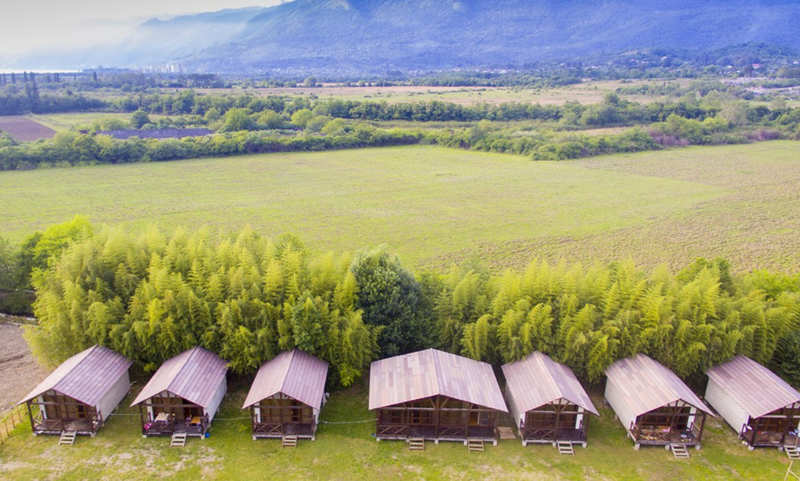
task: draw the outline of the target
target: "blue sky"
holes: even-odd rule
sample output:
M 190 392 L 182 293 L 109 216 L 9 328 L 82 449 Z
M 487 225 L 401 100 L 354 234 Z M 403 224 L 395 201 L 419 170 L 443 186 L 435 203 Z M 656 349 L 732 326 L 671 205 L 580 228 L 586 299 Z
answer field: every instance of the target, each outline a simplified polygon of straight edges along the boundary
M 166 18 L 185 13 L 195 13 L 252 6 L 267 6 L 279 4 L 280 0 L 66 0 L 1 0 L 0 5 L 0 57 L 19 56 L 32 51 L 90 45 L 121 34 L 152 17 Z

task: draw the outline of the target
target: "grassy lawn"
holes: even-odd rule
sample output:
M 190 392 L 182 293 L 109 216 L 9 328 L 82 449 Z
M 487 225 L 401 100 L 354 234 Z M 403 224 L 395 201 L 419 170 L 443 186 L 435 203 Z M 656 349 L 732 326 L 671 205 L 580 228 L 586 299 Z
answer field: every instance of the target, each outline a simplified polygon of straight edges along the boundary
M 239 229 L 248 224 L 269 236 L 289 231 L 300 236 L 310 247 L 320 250 L 349 251 L 386 243 L 409 263 L 421 263 L 483 244 L 499 245 L 519 239 L 538 239 L 597 234 L 618 229 L 643 227 L 654 220 L 687 214 L 699 204 L 726 194 L 727 188 L 683 180 L 584 168 L 570 162 L 534 162 L 521 157 L 418 146 L 414 147 L 277 155 L 267 155 L 205 160 L 0 173 L 0 201 L 5 213 L 0 219 L 0 233 L 18 242 L 33 231 L 84 213 L 95 223 L 124 224 L 136 230 L 154 222 L 165 227 L 209 225 L 226 229 Z M 521 254 L 526 262 L 532 251 Z
M 736 441 L 733 430 L 716 419 L 708 422 L 702 451 L 691 450 L 691 460 L 676 460 L 666 449 L 645 447 L 636 452 L 609 408 L 603 407 L 601 396 L 594 396 L 603 417 L 590 420 L 588 449 L 577 448 L 575 457 L 560 456 L 550 445 L 522 447 L 519 441 L 501 441 L 497 447 L 488 446 L 484 453 L 470 453 L 459 443 L 427 444 L 425 452 L 410 452 L 404 443 L 394 441 L 374 442 L 374 423 L 322 424 L 315 442 L 301 440 L 297 449 L 282 449 L 279 441 L 251 439 L 247 413 L 239 409 L 244 398 L 244 388 L 238 388 L 231 391 L 214 423 L 211 437 L 204 441 L 191 438 L 184 449 L 170 448 L 168 438 L 144 438 L 140 436 L 138 410 L 122 408 L 117 416 L 112 417 L 96 438 L 79 438 L 73 447 L 58 447 L 58 438 L 50 436 L 33 437 L 27 424 L 20 425 L 8 443 L 0 448 L 0 477 L 5 480 L 55 479 L 64 480 L 101 479 L 150 479 L 157 478 L 181 480 L 212 479 L 322 479 L 346 480 L 377 479 L 450 479 L 465 480 L 488 479 L 563 480 L 719 480 L 782 479 L 788 466 L 788 457 L 774 449 L 750 452 Z M 321 421 L 339 423 L 373 419 L 367 408 L 367 390 L 362 386 L 334 394 L 322 412 Z M 126 407 L 132 399 L 130 395 L 122 404 Z

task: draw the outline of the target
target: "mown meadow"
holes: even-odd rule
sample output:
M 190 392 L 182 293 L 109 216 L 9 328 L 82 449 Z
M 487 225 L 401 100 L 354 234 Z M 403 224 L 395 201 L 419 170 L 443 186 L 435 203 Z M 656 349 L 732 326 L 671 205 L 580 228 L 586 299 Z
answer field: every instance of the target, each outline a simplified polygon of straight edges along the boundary
M 701 147 L 563 162 L 534 162 L 522 157 L 421 146 L 312 153 L 281 154 L 144 164 L 114 165 L 2 173 L 0 177 L 1 233 L 17 243 L 29 234 L 82 213 L 94 224 L 125 225 L 139 230 L 152 223 L 168 229 L 174 226 L 204 225 L 233 231 L 247 225 L 271 237 L 284 232 L 296 233 L 311 249 L 345 251 L 386 244 L 409 265 L 440 268 L 476 255 L 495 268 L 524 266 L 534 256 L 552 260 L 606 262 L 628 257 L 648 268 L 665 262 L 673 267 L 684 266 L 698 257 L 726 257 L 741 271 L 763 268 L 791 272 L 800 267 L 800 238 L 795 234 L 800 228 L 800 166 L 797 143 L 780 141 L 737 146 Z

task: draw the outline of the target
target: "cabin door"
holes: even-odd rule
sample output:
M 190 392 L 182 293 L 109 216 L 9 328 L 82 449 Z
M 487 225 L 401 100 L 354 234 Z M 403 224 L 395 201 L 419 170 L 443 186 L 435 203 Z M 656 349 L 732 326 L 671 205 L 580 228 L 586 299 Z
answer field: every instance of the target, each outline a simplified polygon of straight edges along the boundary
M 491 425 L 491 413 L 484 411 L 471 411 L 470 413 L 469 426 L 488 427 Z

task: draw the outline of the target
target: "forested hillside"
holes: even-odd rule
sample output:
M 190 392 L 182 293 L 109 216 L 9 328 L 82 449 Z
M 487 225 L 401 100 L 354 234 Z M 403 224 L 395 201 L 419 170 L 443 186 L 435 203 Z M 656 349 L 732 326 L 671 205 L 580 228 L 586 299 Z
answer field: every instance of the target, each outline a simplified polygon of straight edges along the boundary
M 690 3 L 684 0 L 543 1 L 505 0 L 298 0 L 275 7 L 234 10 L 180 17 L 167 21 L 151 20 L 141 25 L 133 34 L 115 43 L 75 54 L 80 64 L 143 65 L 175 61 L 188 67 L 207 71 L 238 72 L 291 67 L 300 68 L 383 71 L 388 68 L 414 69 L 517 65 L 543 60 L 570 59 L 590 54 L 613 53 L 650 47 L 705 50 L 750 42 L 763 42 L 791 47 L 800 47 L 794 28 L 800 21 L 800 6 L 791 0 L 711 0 Z M 61 56 L 50 61 L 69 61 Z

